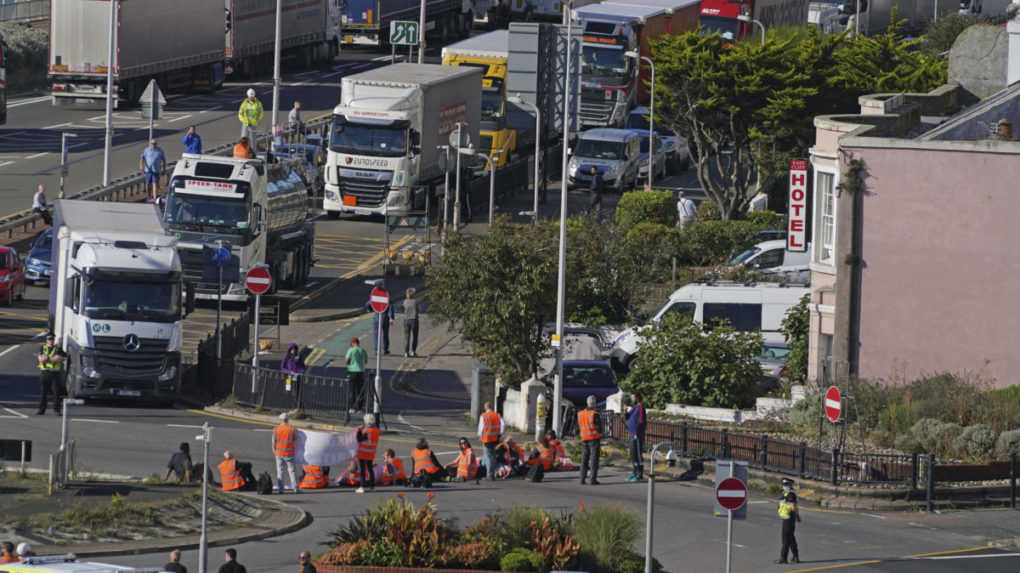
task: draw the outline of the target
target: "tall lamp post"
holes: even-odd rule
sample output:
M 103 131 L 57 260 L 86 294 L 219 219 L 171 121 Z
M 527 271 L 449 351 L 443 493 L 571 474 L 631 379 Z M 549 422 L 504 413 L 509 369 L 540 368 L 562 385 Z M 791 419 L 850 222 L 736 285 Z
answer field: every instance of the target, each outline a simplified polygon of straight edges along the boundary
M 279 104 L 281 76 L 281 45 L 282 23 L 282 6 L 283 0 L 276 0 L 275 23 L 274 58 L 273 87 L 273 99 L 271 119 L 272 127 L 272 132 L 270 142 L 270 149 L 275 150 L 275 139 L 279 118 Z
M 208 563 L 207 552 L 208 548 L 207 529 L 208 502 L 209 448 L 211 437 L 212 429 L 206 421 L 202 427 L 202 434 L 195 438 L 203 442 L 203 465 L 202 488 L 201 531 L 199 549 L 199 573 L 206 573 Z
M 115 51 L 117 31 L 117 2 L 110 1 L 110 23 L 107 70 L 107 85 L 105 119 L 104 165 L 103 174 L 103 186 L 109 185 L 111 176 L 112 142 L 113 132 L 112 117 L 115 93 L 114 88 L 113 75 L 115 64 Z
M 651 70 L 651 88 L 649 120 L 649 147 L 648 170 L 648 189 L 652 188 L 654 173 L 655 142 L 654 135 L 654 116 L 655 94 L 655 70 L 653 61 L 649 58 L 645 56 L 641 56 L 637 51 L 628 51 L 624 53 L 626 57 L 638 60 L 638 66 L 642 60 L 649 65 Z
M 508 101 L 527 107 L 534 111 L 535 115 L 535 139 L 534 162 L 534 197 L 532 217 L 533 223 L 537 223 L 538 215 L 539 192 L 540 164 L 541 120 L 539 108 L 535 105 L 528 102 L 524 101 L 520 94 L 508 98 Z
M 761 42 L 763 46 L 766 40 L 766 31 L 765 27 L 762 22 L 756 19 L 751 18 L 748 14 L 740 14 L 737 18 L 740 22 L 751 23 L 759 27 L 761 31 Z

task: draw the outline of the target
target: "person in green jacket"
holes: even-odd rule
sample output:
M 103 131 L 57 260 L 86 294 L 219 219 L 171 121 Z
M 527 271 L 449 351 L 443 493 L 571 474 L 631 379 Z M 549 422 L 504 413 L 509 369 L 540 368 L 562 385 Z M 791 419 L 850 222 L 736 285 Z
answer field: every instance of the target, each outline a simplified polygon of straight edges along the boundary
M 255 142 L 256 129 L 264 115 L 263 105 L 256 97 L 256 93 L 254 89 L 247 89 L 247 97 L 242 103 L 238 112 L 238 118 L 242 125 L 241 133 L 241 137 L 248 137 L 250 141 Z

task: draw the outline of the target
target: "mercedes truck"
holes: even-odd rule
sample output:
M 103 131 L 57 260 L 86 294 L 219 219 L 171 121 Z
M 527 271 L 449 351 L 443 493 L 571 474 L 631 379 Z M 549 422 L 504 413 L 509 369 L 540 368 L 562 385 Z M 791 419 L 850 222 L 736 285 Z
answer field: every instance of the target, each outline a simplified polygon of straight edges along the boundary
M 245 274 L 256 265 L 267 264 L 272 275 L 274 291 L 277 287 L 295 288 L 305 283 L 313 263 L 314 225 L 308 210 L 308 191 L 294 160 L 264 161 L 260 159 L 241 159 L 218 156 L 186 154 L 175 164 L 162 220 L 165 231 L 176 238 L 185 277 L 196 285 L 196 298 L 214 301 L 218 296 L 231 301 L 247 301 L 247 293 L 243 283 Z M 217 269 L 209 273 L 211 248 L 227 248 L 231 254 L 223 275 L 229 280 L 219 281 Z
M 70 397 L 171 399 L 179 392 L 181 379 L 180 363 L 183 334 L 182 319 L 192 308 L 191 289 L 185 283 L 175 239 L 161 232 L 158 210 L 153 204 L 74 200 L 57 200 L 55 204 L 52 241 L 53 269 L 49 292 L 50 324 L 60 347 L 68 356 L 65 368 L 66 391 Z
M 451 144 L 450 135 L 460 127 L 462 134 L 478 149 L 482 74 L 482 68 L 398 63 L 342 78 L 340 105 L 335 106 L 329 131 L 323 209 L 335 218 L 344 213 L 363 215 L 401 215 L 424 208 L 426 195 L 432 195 L 444 178 L 440 163 L 440 146 Z

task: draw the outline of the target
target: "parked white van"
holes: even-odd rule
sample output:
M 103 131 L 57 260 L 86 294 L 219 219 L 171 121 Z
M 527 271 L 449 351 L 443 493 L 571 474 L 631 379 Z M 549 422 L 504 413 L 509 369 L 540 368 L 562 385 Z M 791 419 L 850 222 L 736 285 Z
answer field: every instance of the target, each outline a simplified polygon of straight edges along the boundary
M 761 273 L 765 275 L 779 275 L 789 282 L 809 283 L 810 279 L 810 272 L 811 246 L 809 242 L 805 252 L 791 251 L 786 250 L 786 239 L 760 242 L 735 256 L 728 262 L 732 267 L 741 266 Z
M 680 313 L 691 318 L 696 322 L 710 322 L 715 319 L 727 319 L 737 331 L 778 332 L 786 312 L 804 296 L 810 292 L 810 288 L 799 286 L 786 286 L 772 283 L 750 284 L 727 282 L 697 282 L 686 285 L 675 291 L 645 326 L 624 330 L 614 341 L 610 355 L 613 366 L 627 368 L 634 359 L 642 336 L 641 331 L 646 328 L 653 328 L 669 313 Z

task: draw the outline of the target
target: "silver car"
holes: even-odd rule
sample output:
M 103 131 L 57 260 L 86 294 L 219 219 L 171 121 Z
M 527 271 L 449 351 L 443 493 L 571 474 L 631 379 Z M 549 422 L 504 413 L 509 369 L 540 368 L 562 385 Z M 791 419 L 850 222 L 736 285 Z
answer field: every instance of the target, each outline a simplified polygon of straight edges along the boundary
M 663 140 L 657 134 L 654 136 L 655 146 L 655 151 L 652 160 L 652 164 L 654 169 L 653 176 L 653 181 L 659 181 L 667 175 L 667 167 L 668 149 Z M 649 157 L 649 137 L 647 131 L 643 132 L 634 131 L 641 137 L 641 152 L 639 162 L 639 179 L 646 181 L 648 180 Z

